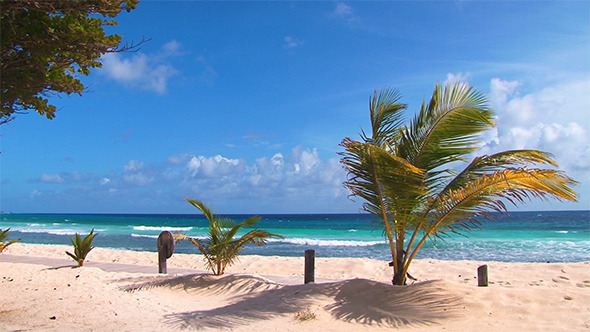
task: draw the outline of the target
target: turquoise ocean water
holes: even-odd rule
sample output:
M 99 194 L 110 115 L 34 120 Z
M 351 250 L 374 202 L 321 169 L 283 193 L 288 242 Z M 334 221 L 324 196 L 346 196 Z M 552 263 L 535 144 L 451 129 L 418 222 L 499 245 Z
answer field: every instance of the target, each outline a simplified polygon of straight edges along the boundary
M 530 262 L 567 262 L 590 261 L 590 211 L 560 211 L 556 212 L 513 212 L 500 215 L 492 222 L 483 220 L 480 229 L 470 231 L 463 236 L 455 236 L 430 242 L 418 253 L 418 258 L 430 258 L 450 260 L 484 260 Z M 11 228 L 11 239 L 18 238 L 25 243 L 70 245 L 69 237 L 76 233 L 87 234 L 93 227 L 99 234 L 94 242 L 97 247 L 151 251 L 156 251 L 156 238 L 163 229 L 200 238 L 206 237 L 208 224 L 202 215 L 127 215 L 105 214 L 2 214 L 0 218 L 0 229 Z M 388 249 L 381 231 L 371 222 L 374 218 L 366 214 L 298 214 L 294 215 L 263 215 L 256 227 L 282 235 L 286 238 L 271 240 L 266 246 L 258 247 L 253 245 L 245 247 L 243 254 L 302 256 L 306 249 L 315 249 L 317 257 L 363 257 L 388 260 Z M 175 252 L 197 253 L 196 247 L 188 243 L 180 243 Z M 236 221 L 241 221 L 251 215 L 229 215 Z

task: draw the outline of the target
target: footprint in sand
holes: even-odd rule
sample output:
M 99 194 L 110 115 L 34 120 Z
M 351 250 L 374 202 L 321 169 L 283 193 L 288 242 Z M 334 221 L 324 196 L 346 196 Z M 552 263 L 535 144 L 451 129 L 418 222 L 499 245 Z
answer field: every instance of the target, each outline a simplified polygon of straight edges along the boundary
M 564 276 L 558 276 L 558 277 L 551 279 L 556 283 L 560 283 L 569 284 L 569 278 L 568 278 Z

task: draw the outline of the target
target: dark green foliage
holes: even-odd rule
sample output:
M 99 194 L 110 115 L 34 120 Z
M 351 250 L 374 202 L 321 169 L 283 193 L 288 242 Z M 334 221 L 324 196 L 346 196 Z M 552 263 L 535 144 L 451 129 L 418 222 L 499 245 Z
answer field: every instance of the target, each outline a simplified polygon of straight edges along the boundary
M 206 260 L 208 268 L 216 275 L 221 275 L 224 273 L 226 266 L 231 265 L 236 261 L 241 250 L 246 243 L 252 243 L 259 246 L 265 244 L 267 238 L 272 237 L 284 238 L 283 236 L 275 234 L 262 230 L 253 230 L 245 234 L 238 239 L 234 239 L 239 230 L 243 227 L 253 226 L 261 218 L 257 216 L 249 218 L 241 223 L 237 224 L 231 220 L 214 215 L 208 207 L 203 203 L 199 201 L 186 198 L 188 202 L 199 209 L 205 215 L 209 222 L 209 237 L 204 241 L 200 242 L 196 239 L 177 233 L 176 238 L 180 240 L 186 239 L 195 245 L 204 256 Z
M 5 230 L 0 229 L 0 253 L 7 247 L 12 244 L 17 242 L 21 240 L 20 239 L 16 239 L 8 242 L 5 242 L 8 240 L 9 232 L 10 228 L 9 228 Z
M 117 25 L 113 19 L 122 10 L 130 11 L 135 8 L 139 0 L 87 0 L 83 1 L 63 0 L 42 1 L 38 0 L 2 0 L 0 22 L 0 71 L 1 75 L 0 84 L 2 109 L 0 115 L 0 125 L 13 119 L 13 114 L 33 110 L 50 119 L 55 117 L 56 107 L 48 103 L 47 96 L 58 93 L 81 94 L 85 88 L 78 78 L 81 75 L 88 75 L 91 68 L 102 67 L 98 59 L 105 53 L 129 50 L 135 46 L 118 48 L 122 37 L 118 35 L 107 35 L 102 27 Z
M 76 261 L 79 267 L 83 266 L 85 260 L 87 255 L 93 248 L 92 243 L 97 234 L 98 233 L 94 233 L 94 229 L 92 229 L 90 233 L 83 239 L 76 233 L 74 238 L 70 238 L 71 242 L 74 247 L 74 255 L 66 250 L 66 254 Z

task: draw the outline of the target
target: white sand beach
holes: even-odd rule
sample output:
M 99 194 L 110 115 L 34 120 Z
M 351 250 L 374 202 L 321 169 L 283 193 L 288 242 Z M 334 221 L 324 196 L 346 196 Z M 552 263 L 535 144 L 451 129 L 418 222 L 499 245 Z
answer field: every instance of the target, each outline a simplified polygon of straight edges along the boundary
M 7 248 L 0 256 L 0 331 L 176 331 L 189 330 L 224 331 L 454 331 L 588 331 L 590 327 L 590 262 L 572 263 L 512 263 L 461 261 L 415 260 L 410 273 L 419 280 L 408 286 L 391 286 L 391 269 L 385 261 L 354 258 L 316 258 L 316 283 L 303 285 L 303 258 L 283 257 L 244 256 L 221 277 L 203 274 L 205 267 L 199 255 L 175 254 L 168 260 L 168 270 L 182 269 L 183 274 L 157 275 L 157 253 L 112 250 L 97 248 L 89 253 L 87 266 L 75 268 L 64 252 L 69 246 L 17 244 Z M 488 264 L 490 285 L 486 287 L 477 287 L 476 268 L 483 264 Z M 187 269 L 196 269 L 192 275 Z

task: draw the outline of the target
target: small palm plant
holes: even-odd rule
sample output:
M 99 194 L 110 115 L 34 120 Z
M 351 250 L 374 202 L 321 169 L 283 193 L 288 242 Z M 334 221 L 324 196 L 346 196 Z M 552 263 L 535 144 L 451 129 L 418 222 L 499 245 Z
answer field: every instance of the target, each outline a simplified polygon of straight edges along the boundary
M 244 221 L 237 224 L 230 219 L 226 218 L 221 218 L 213 213 L 205 204 L 200 201 L 186 198 L 187 201 L 201 211 L 209 221 L 209 237 L 202 243 L 195 239 L 182 234 L 175 234 L 177 240 L 187 240 L 194 244 L 204 256 L 207 263 L 207 267 L 216 275 L 223 275 L 226 267 L 233 264 L 236 261 L 241 250 L 246 244 L 251 243 L 261 246 L 265 244 L 267 238 L 272 237 L 284 238 L 283 236 L 275 234 L 262 230 L 253 230 L 243 235 L 237 239 L 233 239 L 242 227 L 252 226 L 262 218 L 257 216 L 251 217 Z
M 92 243 L 97 234 L 98 233 L 94 233 L 94 229 L 92 229 L 88 235 L 83 239 L 82 239 L 80 235 L 76 233 L 74 238 L 70 238 L 71 243 L 74 247 L 74 254 L 71 253 L 66 250 L 66 254 L 76 261 L 79 267 L 83 266 L 85 260 L 87 255 L 93 248 Z
M 16 242 L 20 241 L 20 239 L 16 239 L 8 242 L 6 242 L 8 238 L 10 228 L 9 228 L 5 230 L 0 229 L 0 253 L 7 247 L 12 244 L 16 243 Z

